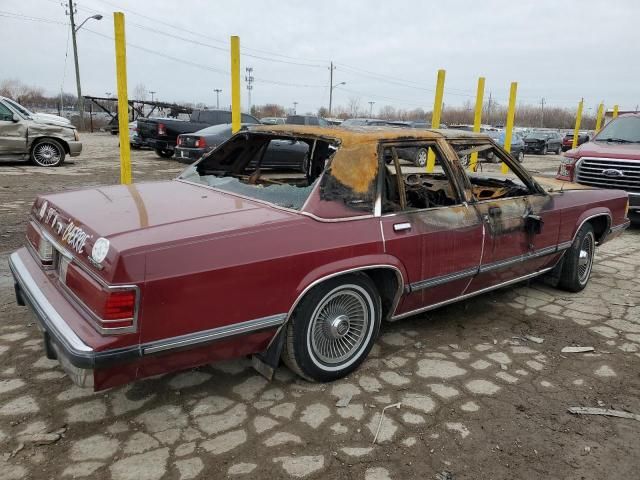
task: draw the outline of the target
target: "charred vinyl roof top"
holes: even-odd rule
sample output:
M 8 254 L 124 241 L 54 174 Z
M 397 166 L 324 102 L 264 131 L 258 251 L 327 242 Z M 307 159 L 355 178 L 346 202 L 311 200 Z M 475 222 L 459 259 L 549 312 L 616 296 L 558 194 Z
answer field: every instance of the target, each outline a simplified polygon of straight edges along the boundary
M 355 127 L 351 128 L 286 125 L 266 126 L 251 128 L 250 132 L 270 134 L 302 138 L 309 137 L 339 142 L 340 147 L 335 154 L 329 168 L 332 176 L 346 187 L 361 195 L 372 190 L 378 169 L 377 149 L 379 141 L 429 140 L 433 141 L 440 138 L 455 139 L 473 138 L 490 139 L 487 135 L 464 131 L 440 129 L 417 129 L 386 127 Z
M 338 140 L 343 146 L 383 140 L 391 141 L 396 140 L 434 140 L 440 138 L 452 139 L 475 138 L 487 139 L 487 134 L 453 129 L 422 129 L 402 128 L 390 126 L 355 126 L 351 127 L 329 126 L 307 126 L 286 124 L 284 125 L 263 125 L 250 128 L 250 132 L 271 133 L 278 135 L 298 137 L 307 137 L 311 136 L 328 139 Z

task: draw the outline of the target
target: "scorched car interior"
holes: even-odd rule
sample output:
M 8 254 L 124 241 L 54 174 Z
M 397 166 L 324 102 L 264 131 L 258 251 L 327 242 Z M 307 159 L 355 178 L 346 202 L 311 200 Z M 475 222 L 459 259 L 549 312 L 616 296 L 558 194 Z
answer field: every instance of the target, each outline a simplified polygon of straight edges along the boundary
M 349 374 L 367 357 L 383 320 L 393 321 L 519 281 L 545 274 L 551 283 L 569 291 L 580 291 L 589 281 L 596 245 L 616 236 L 627 227 L 627 193 L 532 177 L 517 162 L 487 136 L 462 131 L 374 128 L 349 129 L 286 125 L 258 127 L 249 132 L 240 132 L 195 163 L 172 181 L 95 188 L 41 196 L 35 200 L 28 225 L 26 246 L 9 257 L 19 303 L 31 306 L 44 333 L 47 356 L 57 359 L 77 384 L 100 390 L 141 378 L 251 354 L 261 372 L 272 373 L 281 358 L 295 371 L 308 380 L 329 381 Z M 271 141 L 305 142 L 310 158 L 304 174 L 269 170 L 260 164 Z M 402 158 L 401 149 L 432 149 L 437 160 L 432 174 Z M 474 153 L 479 155 L 480 171 L 468 175 L 458 160 Z M 513 172 L 505 175 L 484 159 L 503 160 Z

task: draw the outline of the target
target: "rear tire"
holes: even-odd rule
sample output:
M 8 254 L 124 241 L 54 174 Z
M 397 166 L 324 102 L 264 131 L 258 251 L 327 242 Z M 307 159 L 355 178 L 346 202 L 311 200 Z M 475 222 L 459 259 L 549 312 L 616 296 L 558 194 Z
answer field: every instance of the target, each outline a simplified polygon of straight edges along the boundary
M 562 146 L 560 145 L 555 152 L 558 156 L 559 155 L 562 153 Z
M 517 157 L 517 161 L 520 163 L 522 163 L 524 159 L 524 153 L 521 149 L 518 154 Z
M 59 166 L 64 162 L 65 156 L 65 150 L 62 144 L 56 140 L 47 138 L 38 140 L 33 145 L 31 151 L 31 159 L 34 164 L 41 167 L 55 167 Z
M 174 154 L 174 150 L 164 149 L 155 149 L 155 152 L 159 157 L 164 158 L 171 158 Z
M 594 230 L 591 224 L 585 223 L 578 232 L 572 245 L 566 252 L 564 258 L 564 262 L 558 285 L 562 289 L 572 292 L 579 292 L 585 288 L 591 275 L 596 244 Z
M 326 382 L 336 380 L 344 377 L 353 371 L 364 361 L 378 336 L 381 320 L 381 304 L 380 297 L 371 279 L 363 274 L 348 274 L 328 280 L 310 290 L 297 306 L 287 328 L 285 346 L 282 357 L 286 365 L 293 371 L 309 381 Z
M 542 149 L 540 153 L 542 155 L 546 155 L 548 151 L 548 149 L 546 145 L 542 148 Z

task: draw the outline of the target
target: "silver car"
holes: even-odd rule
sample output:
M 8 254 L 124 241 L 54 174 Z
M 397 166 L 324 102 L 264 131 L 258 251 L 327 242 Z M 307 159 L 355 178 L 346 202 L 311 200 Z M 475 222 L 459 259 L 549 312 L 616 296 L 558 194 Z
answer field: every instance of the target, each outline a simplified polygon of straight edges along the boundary
M 82 146 L 76 128 L 66 120 L 52 115 L 40 114 L 35 114 L 13 101 L 4 97 L 0 97 L 0 159 L 7 160 L 30 160 L 36 165 L 46 167 L 53 167 L 61 165 L 67 155 L 72 157 L 77 156 L 82 152 Z

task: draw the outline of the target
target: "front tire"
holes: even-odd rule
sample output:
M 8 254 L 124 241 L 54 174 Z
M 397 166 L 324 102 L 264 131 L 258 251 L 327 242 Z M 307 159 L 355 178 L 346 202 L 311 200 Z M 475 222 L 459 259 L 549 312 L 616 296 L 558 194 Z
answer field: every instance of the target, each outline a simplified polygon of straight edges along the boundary
M 548 151 L 548 149 L 546 145 L 545 145 L 540 152 L 541 155 L 546 155 Z
M 159 157 L 164 158 L 170 158 L 174 155 L 174 151 L 169 149 L 155 149 L 155 152 Z
M 555 152 L 558 156 L 559 155 L 562 153 L 562 146 L 560 145 Z
M 378 335 L 381 321 L 381 301 L 375 286 L 369 277 L 363 274 L 349 274 L 328 280 L 309 291 L 297 306 L 287 329 L 283 360 L 290 369 L 307 380 L 321 382 L 333 381 L 344 377 L 356 369 L 365 359 L 372 347 Z
M 572 292 L 579 292 L 585 288 L 591 275 L 596 243 L 594 231 L 591 224 L 585 223 L 579 231 L 572 245 L 565 254 L 563 266 L 558 285 L 562 289 Z
M 31 150 L 31 160 L 35 165 L 43 167 L 56 167 L 62 164 L 65 158 L 65 150 L 63 146 L 59 141 L 52 139 L 42 139 L 35 142 Z
M 521 149 L 518 154 L 517 157 L 517 161 L 520 163 L 522 163 L 524 159 L 524 153 Z

